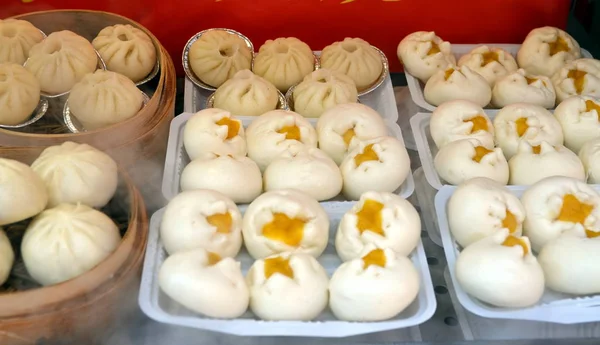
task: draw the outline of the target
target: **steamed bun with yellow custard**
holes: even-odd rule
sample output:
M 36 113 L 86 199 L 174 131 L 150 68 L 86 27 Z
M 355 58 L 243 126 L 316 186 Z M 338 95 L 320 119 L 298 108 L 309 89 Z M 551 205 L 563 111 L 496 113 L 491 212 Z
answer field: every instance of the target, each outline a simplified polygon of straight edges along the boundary
M 451 44 L 438 36 L 433 32 L 419 31 L 407 35 L 399 44 L 397 50 L 398 58 L 405 68 L 406 72 L 419 79 L 423 82 L 427 82 L 428 79 L 438 71 L 444 69 L 449 65 L 456 65 L 456 60 L 451 50 Z
M 431 116 L 430 123 L 430 134 L 436 145 L 439 148 L 450 142 L 462 139 L 471 138 L 477 139 L 485 145 L 490 146 L 494 146 L 494 129 L 491 121 L 485 113 L 481 106 L 470 101 L 462 100 L 456 100 L 443 103 L 434 110 Z
M 409 306 L 418 296 L 420 281 L 419 275 L 411 260 L 404 256 L 397 254 L 391 249 L 381 249 L 369 244 L 358 258 L 344 263 L 336 269 L 329 283 L 330 299 L 330 309 L 339 320 L 363 322 L 388 320 L 399 314 Z
M 512 236 L 521 236 L 523 223 L 525 219 L 525 210 L 518 198 L 503 185 L 484 176 L 470 179 L 459 185 L 450 198 L 447 207 L 448 221 L 452 235 L 459 245 L 466 247 L 479 240 L 497 233 L 507 228 Z
M 467 66 L 460 67 L 452 66 L 447 66 L 446 69 L 437 71 L 427 82 L 424 89 L 424 95 L 427 102 L 435 106 L 438 106 L 445 102 L 459 99 L 471 101 L 482 107 L 486 106 L 490 103 L 492 96 L 492 89 L 485 78 Z
M 529 237 L 534 250 L 539 252 L 548 242 L 555 239 L 565 232 L 575 229 L 581 229 L 594 232 L 600 232 L 600 196 L 593 188 L 582 181 L 567 177 L 552 176 L 538 182 L 525 191 L 521 198 L 526 211 L 526 218 L 524 224 L 524 234 Z
M 329 235 L 329 219 L 324 209 L 316 200 L 305 194 L 295 190 L 289 189 L 266 192 L 254 200 L 248 207 L 243 218 L 243 235 L 245 247 L 253 258 L 258 259 L 285 252 L 304 253 L 316 257 L 320 256 L 326 248 Z
M 588 183 L 599 184 L 600 182 L 600 138 L 590 140 L 584 144 L 579 152 L 579 156 L 585 168 Z
M 556 99 L 556 93 L 552 82 L 549 77 L 540 75 L 535 75 L 527 73 L 524 69 L 519 69 L 497 80 L 492 91 L 492 99 L 491 103 L 496 107 L 501 108 L 514 103 L 527 103 L 541 106 L 548 109 L 554 108 Z
M 572 96 L 579 95 L 600 98 L 600 61 L 588 58 L 573 60 L 566 64 L 555 74 L 552 77 L 557 96 L 557 104 Z
M 503 229 L 468 246 L 461 251 L 456 261 L 455 269 L 456 279 L 465 292 L 481 301 L 498 307 L 511 308 L 524 308 L 537 304 L 544 292 L 545 282 L 542 268 L 533 254 L 528 237 L 520 237 L 509 234 L 509 229 Z
M 542 75 L 550 77 L 556 73 L 564 64 L 581 56 L 580 46 L 574 38 L 564 31 L 555 27 L 545 26 L 530 31 L 521 46 L 517 54 L 517 61 L 520 67 L 524 69 L 528 72 L 535 75 Z
M 258 116 L 272 110 L 276 109 L 279 101 L 279 97 L 276 87 L 268 81 L 247 69 L 239 71 L 231 78 L 224 82 L 216 91 L 214 95 L 214 107 L 226 110 L 235 115 L 244 116 Z
M 586 142 L 595 139 L 600 138 L 600 98 L 595 98 L 587 96 L 574 96 L 565 100 L 558 105 L 554 113 L 563 130 L 565 145 L 575 153 L 579 152 Z
M 504 49 L 491 47 L 484 45 L 475 48 L 460 58 L 458 62 L 458 66 L 469 66 L 473 71 L 478 73 L 486 79 L 489 84 L 493 87 L 496 81 L 513 72 L 518 69 L 517 63 L 512 55 Z
M 21 221 L 34 216 L 41 212 L 46 208 L 48 201 L 48 193 L 44 182 L 35 171 L 27 165 L 15 160 L 0 158 L 0 185 L 0 226 Z
M 264 320 L 292 320 L 309 321 L 315 318 L 327 307 L 328 297 L 328 284 L 329 280 L 325 270 L 314 257 L 307 254 L 295 253 L 282 253 L 255 261 L 246 275 L 246 280 L 250 294 L 250 308 L 255 315 Z

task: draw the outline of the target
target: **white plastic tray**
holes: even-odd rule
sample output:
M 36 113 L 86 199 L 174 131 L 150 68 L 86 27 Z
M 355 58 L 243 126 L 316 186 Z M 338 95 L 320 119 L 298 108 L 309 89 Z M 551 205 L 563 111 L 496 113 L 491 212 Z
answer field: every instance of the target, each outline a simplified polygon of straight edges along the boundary
M 427 232 L 430 239 L 438 246 L 442 247 L 442 243 L 436 216 L 435 212 L 434 201 L 437 190 L 431 187 L 426 180 L 422 167 L 420 167 L 412 174 L 415 182 L 415 193 L 420 209 L 421 220 L 423 220 L 424 228 Z
M 190 161 L 183 145 L 183 134 L 184 128 L 189 118 L 195 114 L 190 113 L 183 113 L 172 120 L 171 124 L 164 169 L 162 189 L 164 197 L 169 201 L 180 192 L 180 179 L 184 168 Z M 407 178 L 401 186 L 395 193 L 407 199 L 414 192 L 414 182 L 412 174 L 408 174 Z M 403 142 L 402 132 L 397 123 L 384 119 L 390 135 L 398 139 Z M 257 117 L 252 117 L 236 116 L 235 118 L 240 119 L 245 128 Z M 331 203 L 348 202 L 341 195 L 325 203 Z M 308 119 L 314 127 L 318 119 Z
M 327 309 L 314 321 L 309 322 L 291 321 L 263 321 L 256 319 L 249 310 L 239 319 L 231 320 L 209 319 L 188 310 L 164 294 L 158 286 L 158 276 L 160 268 L 167 256 L 159 237 L 159 228 L 164 212 L 164 208 L 152 215 L 139 297 L 139 305 L 146 315 L 159 322 L 244 336 L 291 336 L 314 337 L 343 337 L 415 326 L 428 320 L 435 313 L 436 301 L 426 256 L 421 242 L 409 257 L 419 272 L 421 283 L 418 295 L 414 302 L 395 318 L 379 322 L 348 322 L 336 320 L 331 312 Z M 335 233 L 341 218 L 351 205 L 324 205 L 330 219 L 330 236 L 327 248 L 318 260 L 325 268 L 330 277 L 341 262 L 336 253 L 334 243 Z M 237 258 L 241 263 L 243 274 L 247 272 L 253 261 L 244 248 Z
M 418 79 L 408 73 L 406 73 L 407 84 L 409 88 L 412 99 L 418 106 L 426 110 L 434 111 L 437 107 L 427 102 L 424 96 L 424 84 Z M 487 45 L 491 47 L 501 48 L 511 53 L 515 58 L 521 44 L 496 44 L 492 43 L 490 44 L 452 44 L 451 47 L 457 61 L 462 56 L 466 54 L 476 47 L 483 45 Z M 592 58 L 592 55 L 586 50 L 581 48 L 582 57 L 588 58 Z
M 457 282 L 454 269 L 460 246 L 455 241 L 450 231 L 446 210 L 449 199 L 457 187 L 453 186 L 445 186 L 436 193 L 435 206 L 441 237 L 450 275 L 459 303 L 467 310 L 479 316 L 491 318 L 540 321 L 567 324 L 571 324 L 600 321 L 600 308 L 596 307 L 600 304 L 600 295 L 576 297 L 546 289 L 539 303 L 533 307 L 515 309 L 495 307 L 473 298 L 465 292 Z M 519 198 L 527 188 L 523 186 L 509 186 L 509 190 Z

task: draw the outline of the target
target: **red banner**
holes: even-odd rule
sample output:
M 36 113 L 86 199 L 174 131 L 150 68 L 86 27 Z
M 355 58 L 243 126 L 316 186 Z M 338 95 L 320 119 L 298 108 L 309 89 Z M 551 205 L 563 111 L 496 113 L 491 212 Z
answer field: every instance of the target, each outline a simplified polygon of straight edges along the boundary
M 392 71 L 400 71 L 400 66 L 396 54 L 397 43 L 408 33 L 421 30 L 433 30 L 445 39 L 455 43 L 520 43 L 528 32 L 535 27 L 549 25 L 565 28 L 571 0 L 464 0 L 460 1 L 440 0 L 224 0 L 96 0 L 92 1 L 74 0 L 0 0 L 0 18 L 40 10 L 81 8 L 114 12 L 128 17 L 142 24 L 154 33 L 171 54 L 181 75 L 181 52 L 187 40 L 197 32 L 211 27 L 226 27 L 240 31 L 252 40 L 257 50 L 266 39 L 293 35 L 306 42 L 316 51 L 335 41 L 348 37 L 360 37 L 383 50 L 389 58 Z

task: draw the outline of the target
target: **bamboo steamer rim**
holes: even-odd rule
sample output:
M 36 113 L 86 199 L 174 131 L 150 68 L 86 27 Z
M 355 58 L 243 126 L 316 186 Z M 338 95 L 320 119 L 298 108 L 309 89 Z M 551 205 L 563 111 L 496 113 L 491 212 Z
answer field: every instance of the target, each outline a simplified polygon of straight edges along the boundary
M 117 17 L 143 31 L 150 37 L 156 50 L 160 65 L 159 81 L 155 93 L 151 98 L 147 105 L 143 108 L 135 115 L 130 118 L 115 124 L 95 130 L 77 133 L 61 133 L 57 134 L 29 133 L 8 130 L 0 128 L 0 133 L 17 137 L 35 139 L 72 140 L 108 131 L 114 130 L 136 120 L 136 119 L 145 108 L 157 107 L 163 93 L 158 91 L 163 89 L 167 71 L 168 69 L 164 59 L 168 57 L 168 54 L 158 39 L 149 30 L 139 23 L 124 16 L 110 12 L 94 10 L 74 10 L 70 9 L 64 10 L 60 10 L 35 11 L 7 18 L 8 19 L 14 19 L 27 20 L 29 17 L 37 15 L 45 15 L 54 13 L 69 14 L 77 14 L 81 13 L 105 15 Z
M 128 228 L 122 238 L 120 243 L 113 253 L 92 269 L 77 277 L 61 283 L 24 291 L 0 293 L 0 323 L 2 319 L 30 314 L 40 315 L 46 312 L 52 312 L 61 311 L 51 307 L 59 303 L 85 296 L 89 296 L 90 292 L 105 284 L 110 282 L 127 261 L 136 244 L 140 239 L 145 241 L 147 228 L 141 228 L 144 234 L 139 235 L 137 229 L 147 224 L 147 217 L 143 217 L 146 213 L 143 201 L 133 182 L 126 173 L 120 170 L 120 176 L 125 182 L 130 200 L 129 211 L 130 215 Z M 140 245 L 145 247 L 145 242 Z

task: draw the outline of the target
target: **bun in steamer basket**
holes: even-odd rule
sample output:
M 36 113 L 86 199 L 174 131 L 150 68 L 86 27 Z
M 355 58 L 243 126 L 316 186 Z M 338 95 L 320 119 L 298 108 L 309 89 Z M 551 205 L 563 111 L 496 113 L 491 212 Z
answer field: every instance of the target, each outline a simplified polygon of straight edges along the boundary
M 37 107 L 40 100 L 40 85 L 37 79 L 28 71 L 20 65 L 12 63 L 0 63 L 0 124 L 7 125 L 16 125 L 25 122 L 32 114 Z
M 28 21 L 13 19 L 0 19 L 0 63 L 13 63 L 21 65 L 27 60 L 31 48 L 36 44 L 40 42 L 44 39 L 44 34 Z
M 0 227 L 0 285 L 4 283 L 7 279 L 13 266 L 14 260 L 15 255 L 10 242 L 4 231 Z
M 48 202 L 48 193 L 43 180 L 28 166 L 20 162 L 8 159 L 0 158 L 0 225 L 4 225 L 21 221 L 36 215 L 45 209 Z

